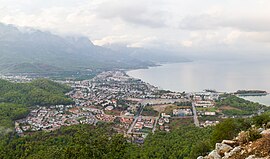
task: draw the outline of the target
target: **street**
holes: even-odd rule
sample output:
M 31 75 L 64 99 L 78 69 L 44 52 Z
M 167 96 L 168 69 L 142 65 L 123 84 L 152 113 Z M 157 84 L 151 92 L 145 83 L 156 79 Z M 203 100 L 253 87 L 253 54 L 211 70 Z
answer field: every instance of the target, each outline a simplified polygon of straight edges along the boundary
M 195 126 L 199 127 L 199 120 L 198 119 L 196 110 L 194 102 L 192 102 L 193 115 L 194 121 Z

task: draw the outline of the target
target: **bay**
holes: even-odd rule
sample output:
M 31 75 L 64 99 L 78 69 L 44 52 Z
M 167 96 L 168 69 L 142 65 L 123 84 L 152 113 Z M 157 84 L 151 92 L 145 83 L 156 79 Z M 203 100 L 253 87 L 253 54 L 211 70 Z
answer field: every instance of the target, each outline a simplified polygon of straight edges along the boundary
M 264 90 L 270 92 L 270 72 L 269 70 L 270 66 L 270 62 L 254 61 L 195 61 L 192 62 L 164 64 L 160 66 L 155 67 L 151 67 L 147 69 L 141 69 L 128 71 L 127 74 L 135 78 L 138 78 L 142 80 L 158 87 L 162 89 L 183 92 L 196 92 L 201 91 L 205 89 L 212 89 L 223 92 L 234 92 L 238 90 Z M 261 102 L 264 104 L 270 105 L 270 95 L 264 97 L 250 98 L 250 100 Z
M 269 94 L 265 96 L 253 96 L 241 97 L 247 100 L 253 101 L 254 102 L 258 102 L 265 105 L 270 106 L 270 95 Z

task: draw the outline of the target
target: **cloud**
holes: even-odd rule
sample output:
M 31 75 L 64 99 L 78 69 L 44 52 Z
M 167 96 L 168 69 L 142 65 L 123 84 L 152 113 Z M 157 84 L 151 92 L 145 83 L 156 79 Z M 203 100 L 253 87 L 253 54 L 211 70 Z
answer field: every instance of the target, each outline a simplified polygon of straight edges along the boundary
M 241 35 L 241 32 L 237 31 L 233 31 L 231 32 L 224 38 L 223 42 L 226 44 L 232 44 L 233 43 L 237 40 L 238 40 Z
M 138 48 L 145 48 L 143 47 L 151 48 L 155 48 L 163 44 L 162 43 L 159 39 L 160 38 L 154 37 L 143 37 L 138 35 L 133 37 L 131 40 L 128 35 L 123 35 L 121 36 L 108 36 L 98 40 L 94 40 L 93 43 L 96 45 L 102 46 L 104 45 L 119 44 L 123 45 L 127 47 Z
M 231 16 L 224 14 L 208 14 L 204 13 L 202 14 L 194 15 L 190 15 L 185 17 L 180 21 L 179 26 L 180 29 L 189 30 L 214 30 L 222 28 L 232 28 L 248 32 L 251 32 L 255 31 L 259 32 L 270 31 L 270 17 L 268 16 L 255 15 L 251 16 L 242 16 L 234 15 L 236 16 Z
M 216 1 L 210 0 L 199 1 L 195 0 L 146 0 L 90 0 L 82 0 L 78 1 L 74 0 L 59 0 L 55 1 L 51 0 L 46 1 L 38 0 L 33 1 L 29 0 L 22 1 L 18 0 L 0 0 L 0 22 L 8 23 L 23 26 L 33 27 L 39 29 L 53 32 L 59 34 L 75 34 L 87 36 L 98 45 L 103 45 L 116 43 L 120 43 L 130 47 L 140 47 L 173 49 L 180 52 L 188 50 L 191 52 L 205 52 L 212 50 L 219 52 L 233 48 L 237 48 L 240 50 L 251 48 L 254 50 L 269 50 L 270 34 L 270 9 L 269 11 L 270 1 L 264 0 L 246 0 L 244 4 L 241 0 Z
M 109 0 L 111 1 L 106 1 L 99 5 L 99 6 L 96 10 L 97 14 L 102 18 L 110 19 L 119 18 L 119 19 L 129 23 L 144 26 L 155 28 L 163 27 L 167 26 L 166 23 L 166 19 L 168 18 L 168 14 L 167 11 L 165 11 L 153 8 L 150 6 L 154 6 L 156 2 L 152 0 L 148 1 L 139 0 L 135 1 L 117 0 Z
M 184 40 L 180 42 L 181 45 L 185 47 L 191 47 L 193 43 L 191 40 Z
M 116 43 L 117 44 L 126 44 L 131 42 L 127 35 L 123 35 L 119 36 L 110 36 L 104 37 L 101 39 L 95 40 L 92 42 L 96 45 L 103 46 L 103 45 Z
M 146 37 L 138 39 L 137 40 L 136 42 L 131 43 L 128 45 L 127 46 L 127 47 L 142 48 L 160 48 L 158 47 L 163 46 L 166 44 L 158 38 L 154 36 L 155 37 Z
M 259 32 L 270 31 L 270 17 L 262 17 L 260 16 L 256 17 L 252 16 L 254 17 L 239 17 L 228 19 L 225 21 L 224 21 L 222 25 L 225 27 L 233 27 L 238 29 L 241 30 L 249 32 L 255 31 Z
M 220 23 L 220 18 L 218 17 L 206 14 L 202 14 L 200 15 L 190 16 L 186 16 L 186 17 L 182 19 L 179 25 L 180 30 L 181 29 L 190 30 L 204 30 L 217 29 Z

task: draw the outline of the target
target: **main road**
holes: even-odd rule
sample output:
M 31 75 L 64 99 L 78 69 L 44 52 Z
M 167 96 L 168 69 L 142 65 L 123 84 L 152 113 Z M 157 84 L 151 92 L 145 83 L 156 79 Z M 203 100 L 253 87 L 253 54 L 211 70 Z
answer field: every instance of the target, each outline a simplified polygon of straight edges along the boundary
M 199 125 L 200 127 L 199 122 L 196 110 L 195 106 L 195 102 L 192 102 L 193 115 L 194 121 L 195 126 L 199 127 Z
M 132 132 L 132 130 L 136 123 L 138 119 L 138 118 L 142 112 L 145 106 L 146 105 L 141 105 L 140 109 L 136 115 L 133 122 L 130 127 L 128 131 L 126 132 L 129 134 L 133 133 Z

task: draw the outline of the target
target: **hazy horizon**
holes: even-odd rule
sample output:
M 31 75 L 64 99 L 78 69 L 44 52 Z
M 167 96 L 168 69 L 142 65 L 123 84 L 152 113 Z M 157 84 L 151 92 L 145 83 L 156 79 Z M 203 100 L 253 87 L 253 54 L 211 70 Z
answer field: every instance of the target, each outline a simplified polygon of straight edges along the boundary
M 122 45 L 126 47 L 157 49 L 180 54 L 192 57 L 216 57 L 222 59 L 246 58 L 249 59 L 268 59 L 269 51 L 270 47 L 269 43 L 270 27 L 269 9 L 270 1 L 264 0 L 260 0 L 256 1 L 248 0 L 244 2 L 239 0 L 219 1 L 206 0 L 201 2 L 193 0 L 189 1 L 155 0 L 145 1 L 107 0 L 77 1 L 73 0 L 43 1 L 32 1 L 28 0 L 24 1 L 13 0 L 9 1 L 4 0 L 0 0 L 1 5 L 0 10 L 0 23 L 11 24 L 23 27 L 30 27 L 45 31 L 49 31 L 55 34 L 66 35 L 86 36 L 96 45 Z

